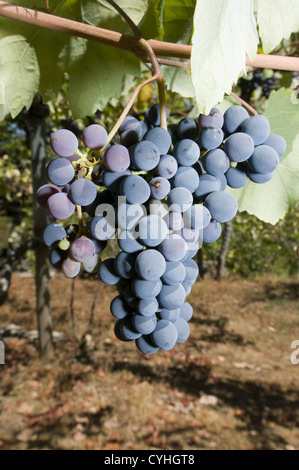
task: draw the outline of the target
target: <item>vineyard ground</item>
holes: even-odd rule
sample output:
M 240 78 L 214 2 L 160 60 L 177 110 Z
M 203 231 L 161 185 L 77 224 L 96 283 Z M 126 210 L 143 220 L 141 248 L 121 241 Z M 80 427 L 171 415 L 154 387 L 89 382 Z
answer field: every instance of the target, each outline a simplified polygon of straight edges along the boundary
M 112 287 L 101 286 L 94 313 L 93 340 L 87 342 L 90 348 L 80 349 L 73 339 L 70 318 L 71 282 L 57 275 L 52 280 L 53 329 L 64 334 L 64 340 L 55 343 L 55 357 L 51 365 L 43 366 L 39 361 L 35 344 L 21 337 L 4 338 L 7 364 L 0 366 L 0 449 L 94 449 L 121 450 L 156 449 L 179 450 L 216 449 L 299 449 L 299 366 L 291 363 L 291 342 L 299 339 L 299 281 L 292 279 L 224 280 L 220 282 L 209 279 L 196 283 L 188 300 L 194 307 L 194 316 L 190 322 L 191 335 L 186 343 L 178 345 L 171 351 L 143 357 L 132 343 L 123 343 L 115 339 L 113 331 L 114 320 L 109 311 L 109 303 L 117 291 Z M 36 329 L 34 279 L 14 275 L 8 301 L 0 310 L 0 328 L 14 323 L 27 330 Z M 76 280 L 74 310 L 77 331 L 80 338 L 87 329 L 91 306 L 99 282 L 92 280 Z

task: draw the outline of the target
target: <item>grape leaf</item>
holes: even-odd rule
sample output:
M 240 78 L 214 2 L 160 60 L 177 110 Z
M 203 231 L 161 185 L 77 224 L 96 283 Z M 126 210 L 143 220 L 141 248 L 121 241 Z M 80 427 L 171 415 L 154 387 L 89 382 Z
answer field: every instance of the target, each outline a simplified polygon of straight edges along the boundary
M 164 34 L 163 21 L 163 17 L 165 0 L 152 0 L 149 5 L 145 14 L 138 26 L 141 32 L 142 36 L 147 39 L 154 38 L 162 41 Z
M 263 0 L 255 0 L 255 7 L 257 14 L 257 21 L 259 28 L 259 34 L 261 38 L 264 52 L 268 53 L 278 46 L 282 40 L 284 38 L 288 39 L 291 33 L 299 30 L 299 15 L 298 0 L 272 0 L 270 9 L 268 3 Z
M 165 0 L 163 20 L 164 34 L 163 41 L 174 42 L 189 44 L 190 42 L 193 30 L 193 19 L 196 2 L 196 0 Z
M 221 101 L 225 93 L 230 93 L 232 84 L 236 82 L 241 73 L 245 72 L 245 62 L 246 52 L 253 61 L 257 50 L 258 37 L 253 12 L 251 0 L 236 1 L 238 0 L 212 2 L 208 0 L 197 0 L 194 18 L 194 31 L 192 39 L 191 70 L 193 82 L 196 92 L 197 104 L 201 113 L 208 114 L 211 108 Z
M 90 42 L 86 42 L 86 51 L 76 60 L 71 65 L 69 69 L 70 80 L 69 85 L 69 101 L 73 114 L 78 117 L 82 117 L 93 114 L 99 109 L 103 109 L 111 98 L 117 98 L 122 94 L 124 78 L 126 74 L 136 76 L 140 73 L 139 62 L 133 55 L 128 52 L 122 51 L 112 47 L 104 46 L 100 44 Z
M 0 39 L 0 120 L 4 119 L 9 112 L 14 117 L 21 111 L 24 106 L 27 108 L 31 105 L 33 98 L 38 91 L 39 79 L 39 69 L 34 49 L 28 43 L 25 38 L 19 35 L 11 35 L 4 38 Z
M 188 71 L 181 68 L 165 66 L 161 66 L 167 88 L 172 91 L 178 93 L 182 96 L 188 98 L 195 98 L 195 90 L 192 81 L 190 73 Z
M 238 201 L 240 212 L 245 211 L 268 223 L 275 224 L 286 215 L 290 208 L 294 206 L 299 199 L 299 135 L 298 131 L 299 127 L 299 104 L 293 104 L 291 101 L 291 90 L 280 89 L 278 92 L 273 91 L 270 96 L 267 108 L 264 115 L 268 117 L 271 127 L 271 134 L 281 134 L 286 140 L 287 144 L 287 149 L 284 156 L 281 157 L 280 164 L 276 170 L 273 178 L 267 183 L 261 185 L 248 181 L 245 187 L 238 189 L 229 188 L 227 191 L 234 195 Z

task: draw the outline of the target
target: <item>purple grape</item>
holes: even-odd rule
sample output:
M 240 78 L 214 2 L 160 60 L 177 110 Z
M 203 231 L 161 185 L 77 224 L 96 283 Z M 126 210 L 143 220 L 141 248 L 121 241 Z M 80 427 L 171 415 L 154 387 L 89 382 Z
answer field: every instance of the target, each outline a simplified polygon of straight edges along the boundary
M 168 155 L 165 155 L 161 156 L 160 160 L 156 168 L 156 173 L 157 175 L 165 178 L 168 179 L 172 178 L 176 173 L 178 168 L 178 164 L 176 159 L 171 155 L 166 154 Z
M 51 223 L 53 224 L 50 224 L 44 229 L 43 234 L 43 241 L 48 247 L 52 247 L 52 246 L 65 238 L 66 238 L 67 234 L 65 229 L 60 225 L 55 223 Z
M 277 167 L 279 163 L 279 156 L 277 152 L 271 147 L 267 145 L 258 145 L 255 149 L 248 163 L 249 168 L 254 172 L 258 173 L 265 174 L 273 173 Z
M 228 170 L 230 163 L 229 159 L 225 152 L 221 149 L 217 148 L 209 151 L 203 156 L 202 161 L 203 167 L 206 172 L 212 175 L 217 176 L 224 173 Z
M 133 165 L 138 170 L 149 171 L 155 168 L 159 162 L 160 158 L 160 152 L 157 146 L 153 140 L 153 142 L 145 140 L 139 142 L 132 148 L 130 152 Z
M 64 260 L 62 264 L 62 270 L 65 275 L 70 278 L 74 278 L 75 277 L 79 274 L 81 265 L 80 262 L 75 261 L 69 258 L 68 258 Z
M 237 133 L 230 135 L 225 141 L 223 149 L 231 161 L 238 162 L 244 162 L 250 158 L 254 150 L 254 142 L 252 138 L 247 133 L 241 132 L 237 132 Z
M 85 146 L 90 148 L 94 150 L 98 150 L 102 148 L 106 145 L 107 141 L 107 133 L 105 129 L 105 128 L 100 125 L 96 124 L 92 124 L 92 125 L 87 126 L 84 130 L 82 134 L 82 140 Z
M 56 158 L 49 163 L 47 167 L 47 175 L 49 180 L 55 185 L 59 186 L 63 186 L 70 182 L 74 177 L 75 171 L 71 163 L 68 159 L 62 158 Z
M 160 252 L 164 257 L 166 261 L 180 261 L 185 255 L 188 249 L 186 241 L 179 235 L 175 234 L 171 234 L 161 242 L 158 248 Z
M 216 127 L 221 128 L 223 124 L 224 119 L 222 114 L 221 111 L 216 108 L 212 108 L 209 114 L 208 115 L 202 114 L 199 115 L 198 120 L 198 129 L 200 130 L 207 127 Z
M 106 167 L 110 171 L 118 173 L 123 172 L 129 168 L 130 164 L 130 157 L 128 149 L 122 145 L 115 144 L 110 146 L 105 152 L 103 156 L 103 160 Z
M 47 202 L 50 196 L 59 192 L 61 192 L 61 189 L 57 186 L 53 184 L 49 183 L 49 184 L 42 185 L 37 191 L 36 196 L 37 202 L 43 207 L 47 208 Z
M 152 179 L 149 184 L 151 192 L 151 196 L 156 199 L 161 200 L 166 198 L 171 189 L 171 186 L 168 180 L 168 179 L 159 176 Z
M 75 205 L 71 201 L 66 193 L 60 192 L 50 196 L 47 203 L 47 207 L 51 215 L 56 219 L 64 220 L 70 217 L 73 213 L 75 209 Z
M 223 127 L 224 131 L 228 134 L 232 134 L 236 132 L 242 123 L 244 121 L 249 118 L 249 115 L 246 109 L 239 105 L 233 105 L 225 111 L 224 116 L 224 123 Z
M 70 249 L 70 253 L 73 259 L 77 261 L 82 262 L 89 260 L 95 253 L 95 246 L 93 242 L 88 238 L 82 236 L 74 240 L 71 244 Z
M 50 145 L 53 151 L 58 155 L 62 157 L 69 157 L 76 153 L 78 146 L 78 140 L 74 133 L 66 129 L 61 129 L 54 132 L 51 136 L 50 141 Z
M 96 186 L 92 181 L 85 178 L 81 178 L 74 181 L 71 186 L 69 194 L 71 199 L 75 204 L 83 206 L 87 206 L 91 204 L 96 198 L 97 194 L 97 190 Z

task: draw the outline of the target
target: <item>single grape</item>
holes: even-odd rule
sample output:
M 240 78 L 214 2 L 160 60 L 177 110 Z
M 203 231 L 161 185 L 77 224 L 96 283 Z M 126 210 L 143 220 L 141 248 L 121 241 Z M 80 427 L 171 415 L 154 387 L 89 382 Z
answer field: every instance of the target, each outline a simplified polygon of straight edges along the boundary
M 197 143 L 190 139 L 182 139 L 175 144 L 173 150 L 173 156 L 177 161 L 179 165 L 186 166 L 191 166 L 195 164 L 198 160 L 200 155 L 200 151 L 199 147 Z
M 66 252 L 63 251 L 58 248 L 55 247 L 50 250 L 49 259 L 50 262 L 53 267 L 57 269 L 62 269 L 62 264 L 63 262 L 66 258 Z
M 238 209 L 238 205 L 237 201 L 234 196 L 226 192 L 222 191 L 218 191 L 208 195 L 204 202 L 204 206 L 209 210 L 212 217 L 215 221 L 223 223 L 228 221 L 232 219 L 236 214 Z
M 168 310 L 164 308 L 158 313 L 159 318 L 162 319 L 167 320 L 173 323 L 179 318 L 180 314 L 180 308 L 177 308 L 172 310 Z
M 191 305 L 187 302 L 183 302 L 185 303 L 180 307 L 180 317 L 181 317 L 187 321 L 188 321 L 192 318 L 193 314 L 193 309 Z
M 200 176 L 199 177 L 199 183 L 198 187 L 194 193 L 194 195 L 195 199 L 199 201 L 203 201 L 208 195 L 209 194 L 216 191 L 219 191 L 221 187 L 221 183 L 218 177 L 211 175 L 207 173 L 205 173 Z
M 120 126 L 118 131 L 119 135 L 122 135 L 125 131 L 130 130 L 138 130 L 140 133 L 140 130 L 141 122 L 136 118 L 132 116 L 126 116 L 124 119 L 124 120 Z
M 136 225 L 140 219 L 146 215 L 146 210 L 144 206 L 139 204 L 132 204 L 120 203 L 117 208 L 116 215 L 117 223 L 119 228 L 129 230 L 133 230 Z
M 147 335 L 153 332 L 156 326 L 157 322 L 157 320 L 156 315 L 146 316 L 140 315 L 135 313 L 132 317 L 132 322 L 133 326 L 139 333 Z
M 138 302 L 137 308 L 137 312 L 141 315 L 148 316 L 153 315 L 158 311 L 159 305 L 157 300 L 156 297 L 151 297 L 147 299 L 140 299 Z
M 199 145 L 205 149 L 211 149 L 209 150 L 215 149 L 219 146 L 220 146 L 223 140 L 224 136 L 224 134 L 221 128 L 215 127 L 205 127 L 204 129 L 200 131 L 198 138 Z
M 126 317 L 126 318 L 119 320 L 120 324 L 120 334 L 127 340 L 135 340 L 141 336 L 141 333 L 137 332 L 134 327 L 132 321 L 132 317 Z
M 112 145 L 104 152 L 103 159 L 105 167 L 110 171 L 118 173 L 123 172 L 129 168 L 130 164 L 130 157 L 128 149 L 122 145 L 116 144 Z
M 244 121 L 249 118 L 249 115 L 246 109 L 239 105 L 233 105 L 225 111 L 224 116 L 224 121 L 223 128 L 226 133 L 231 134 L 236 133 L 239 128 L 243 121 Z
M 69 218 L 73 214 L 75 209 L 75 205 L 71 201 L 66 193 L 57 193 L 50 196 L 47 203 L 47 207 L 51 215 L 56 219 L 63 220 Z
M 131 171 L 128 169 L 121 172 L 113 172 L 106 169 L 105 169 L 102 174 L 102 181 L 104 186 L 109 189 L 113 192 L 118 192 L 123 177 L 131 174 Z
M 62 270 L 66 277 L 73 278 L 75 277 L 79 274 L 81 265 L 80 262 L 72 260 L 73 259 L 67 258 L 63 261 L 62 266 Z
M 138 234 L 138 238 L 140 242 L 149 247 L 157 246 L 166 238 L 168 233 L 168 229 L 165 221 L 160 217 L 151 213 L 150 215 L 141 218 L 136 226 L 136 230 Z
M 187 252 L 188 248 L 186 241 L 179 235 L 175 234 L 171 234 L 166 238 L 159 244 L 158 249 L 164 257 L 166 261 L 181 261 Z
M 181 187 L 176 187 L 171 190 L 168 195 L 167 200 L 167 204 L 171 211 L 176 212 L 180 212 L 182 213 L 188 210 L 191 206 L 193 202 L 193 198 L 192 194 L 187 188 Z
M 94 150 L 98 150 L 102 148 L 106 145 L 107 141 L 107 133 L 106 129 L 102 126 L 97 124 L 91 124 L 85 128 L 82 134 L 82 140 L 85 146 L 90 148 Z
M 209 210 L 204 205 L 200 204 L 194 204 L 196 205 L 192 205 L 190 209 L 184 214 L 184 226 L 188 228 L 194 229 L 201 230 L 206 227 L 209 223 L 211 219 L 211 215 Z
M 182 214 L 178 212 L 173 212 L 169 211 L 164 220 L 166 220 L 165 221 L 167 225 L 170 230 L 179 230 L 183 228 L 184 224 L 183 214 Z
M 128 129 L 121 134 L 120 140 L 120 144 L 128 148 L 138 143 L 139 139 L 138 133 L 134 130 Z
M 178 332 L 177 343 L 181 343 L 186 341 L 190 335 L 190 328 L 187 322 L 184 318 L 180 317 L 174 322 L 174 324 Z
M 200 130 L 207 127 L 216 127 L 220 128 L 222 127 L 224 118 L 220 110 L 216 108 L 212 108 L 209 113 L 208 115 L 202 114 L 199 115 L 198 120 L 198 129 Z
M 180 140 L 180 138 L 177 131 L 178 125 L 174 123 L 173 124 L 169 124 L 167 127 L 167 129 L 170 135 L 172 142 L 173 146 L 174 145 Z
M 148 280 L 141 279 L 141 278 L 136 277 L 132 279 L 131 287 L 132 291 L 137 298 L 140 299 L 149 299 L 153 297 L 156 297 L 160 292 L 162 287 L 162 283 L 160 279 L 152 281 Z
M 274 172 L 266 173 L 257 173 L 247 168 L 246 170 L 246 174 L 250 181 L 251 181 L 257 184 L 263 184 L 268 182 L 273 178 L 274 174 Z
M 59 186 L 63 186 L 70 182 L 74 177 L 75 171 L 70 161 L 66 159 L 62 158 L 56 158 L 50 162 L 47 167 L 47 176 L 50 181 L 55 185 Z
M 136 255 L 127 253 L 125 252 L 120 252 L 116 257 L 114 263 L 114 268 L 118 275 L 125 279 L 130 279 L 134 277 L 136 273 L 135 268 Z
M 93 238 L 97 240 L 106 241 L 113 237 L 116 231 L 114 220 L 109 220 L 109 217 L 105 217 L 101 215 L 92 218 L 89 222 L 89 232 Z
M 280 135 L 276 134 L 271 134 L 263 144 L 271 147 L 278 153 L 279 157 L 282 157 L 286 150 L 287 146 L 286 140 Z
M 183 263 L 178 261 L 167 261 L 165 271 L 161 277 L 163 284 L 171 285 L 175 285 L 179 284 L 184 281 L 186 273 L 185 267 Z
M 83 236 L 76 239 L 71 243 L 70 252 L 71 255 L 74 260 L 81 262 L 87 261 L 89 259 L 94 255 L 95 251 L 95 247 L 93 243 L 90 239 Z
M 149 171 L 155 168 L 159 162 L 160 158 L 160 152 L 155 142 L 144 140 L 134 145 L 130 152 L 132 162 L 136 170 Z
M 50 184 L 45 184 L 39 187 L 37 191 L 36 196 L 37 201 L 42 207 L 47 208 L 47 202 L 50 196 L 59 192 L 61 192 L 61 189 L 57 186 L 53 184 L 49 183 Z
M 254 142 L 252 138 L 247 134 L 243 132 L 238 132 L 231 135 L 226 139 L 223 147 L 224 151 L 228 156 L 231 161 L 238 162 L 243 162 L 249 159 L 253 153 L 254 149 Z
M 137 273 L 139 277 L 146 280 L 153 281 L 158 280 L 163 274 L 166 268 L 166 262 L 162 254 L 158 251 L 154 249 L 147 249 L 138 254 L 136 258 L 135 267 Z
M 183 187 L 187 189 L 192 193 L 198 188 L 199 182 L 199 176 L 196 170 L 191 166 L 179 166 L 178 170 L 173 178 L 171 178 L 170 182 L 173 188 L 178 187 Z
M 137 253 L 143 250 L 144 246 L 143 244 L 139 242 L 137 238 L 137 234 L 134 234 L 134 232 L 125 230 L 122 230 L 118 235 L 117 242 L 120 249 L 128 253 Z
M 195 283 L 199 273 L 199 269 L 197 263 L 192 259 L 188 260 L 186 260 L 182 262 L 183 265 L 185 269 L 185 277 L 182 281 L 189 285 L 193 285 Z
M 178 336 L 178 331 L 174 324 L 170 321 L 161 319 L 162 320 L 158 320 L 155 330 L 151 334 L 151 339 L 156 346 L 161 349 L 165 351 L 169 351 L 175 346 Z
M 53 151 L 58 155 L 62 157 L 69 157 L 76 153 L 78 146 L 78 140 L 74 133 L 66 129 L 60 129 L 53 133 L 50 138 L 50 145 Z
M 43 234 L 43 242 L 44 242 L 46 246 L 51 247 L 56 244 L 67 236 L 66 230 L 60 225 L 55 223 L 51 223 L 44 229 Z
M 119 282 L 121 278 L 120 277 L 116 272 L 114 266 L 114 258 L 107 258 L 100 264 L 98 272 L 100 280 L 106 284 L 109 285 L 115 285 Z
M 241 132 L 244 132 L 249 135 L 252 139 L 255 145 L 259 145 L 264 143 L 268 138 L 270 134 L 270 126 L 269 121 L 266 116 L 260 115 L 255 115 L 243 121 L 240 127 Z
M 147 201 L 150 197 L 150 188 L 148 184 L 141 176 L 137 175 L 130 175 L 124 177 L 121 181 L 119 190 L 121 194 L 126 197 L 128 203 L 133 204 L 137 203 L 142 204 Z
M 153 105 L 147 110 L 146 117 L 151 124 L 155 126 L 160 126 L 160 105 L 161 104 L 157 103 Z M 170 118 L 169 117 L 169 112 L 167 108 L 166 109 L 166 119 Z
M 178 164 L 176 159 L 171 155 L 165 154 L 167 155 L 162 155 L 158 164 L 156 168 L 156 173 L 157 175 L 162 177 L 168 179 L 172 178 L 176 173 L 178 169 Z
M 277 167 L 279 163 L 279 156 L 277 152 L 271 147 L 267 145 L 258 145 L 255 149 L 249 161 L 248 165 L 251 170 L 257 173 L 268 174 L 274 172 Z
M 83 206 L 87 206 L 91 204 L 96 199 L 97 193 L 97 188 L 95 184 L 90 180 L 85 178 L 81 178 L 74 181 L 71 185 L 69 195 L 71 199 L 75 204 Z
M 97 272 L 99 268 L 99 266 L 101 262 L 101 258 L 99 254 L 98 253 L 94 253 L 92 257 L 82 263 L 82 265 L 85 271 L 91 274 L 93 274 Z
M 203 233 L 202 234 L 203 238 L 203 242 L 208 243 L 212 243 L 219 239 L 220 236 L 222 231 L 221 224 L 218 222 L 211 221 L 208 226 L 203 229 Z
M 240 188 L 246 185 L 246 184 L 248 180 L 246 173 L 243 167 L 237 165 L 236 167 L 232 167 L 228 169 L 228 170 L 225 174 L 227 181 L 228 186 L 232 188 Z
M 111 301 L 110 306 L 110 311 L 113 316 L 118 319 L 122 319 L 127 317 L 131 315 L 133 313 L 133 309 L 127 304 L 123 296 L 124 295 L 118 295 Z
M 159 347 L 155 346 L 152 341 L 150 335 L 142 335 L 138 338 L 137 338 L 135 342 L 136 346 L 142 353 L 147 354 L 153 354 L 159 350 Z
M 181 140 L 186 138 L 188 139 L 195 140 L 197 137 L 199 132 L 198 127 L 196 122 L 193 118 L 189 117 L 180 120 L 177 126 L 177 132 Z
M 164 129 L 159 127 L 154 127 L 156 128 L 151 129 L 147 132 L 146 133 L 143 138 L 143 141 L 148 141 L 154 144 L 158 149 L 160 155 L 166 155 L 168 152 L 170 148 L 172 143 L 170 135 L 167 130 Z
M 161 200 L 166 198 L 171 189 L 171 186 L 168 180 L 168 179 L 159 176 L 152 179 L 149 184 L 151 193 L 151 197 Z
M 203 156 L 202 161 L 203 167 L 206 172 L 212 175 L 216 176 L 220 175 L 224 173 L 228 170 L 230 163 L 229 159 L 225 152 L 221 149 L 214 149 L 209 151 Z

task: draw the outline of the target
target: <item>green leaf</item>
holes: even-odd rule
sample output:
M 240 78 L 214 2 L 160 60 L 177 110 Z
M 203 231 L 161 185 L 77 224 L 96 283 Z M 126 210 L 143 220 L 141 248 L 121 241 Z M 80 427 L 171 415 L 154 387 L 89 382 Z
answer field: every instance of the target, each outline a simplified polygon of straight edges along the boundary
M 163 22 L 164 31 L 165 33 L 163 37 L 164 41 L 172 42 L 176 42 L 188 44 L 190 43 L 191 38 L 193 30 L 193 18 L 196 4 L 196 0 L 165 0 Z
M 131 54 L 111 47 L 105 46 L 95 43 L 90 42 L 86 44 L 86 52 L 75 61 L 74 61 L 69 70 L 70 77 L 69 94 L 69 101 L 73 114 L 77 117 L 83 117 L 87 115 L 91 115 L 99 109 L 103 109 L 111 98 L 119 98 L 122 92 L 124 79 L 126 74 L 136 76 L 140 74 L 139 61 Z
M 198 106 L 201 113 L 208 114 L 211 108 L 222 101 L 225 93 L 230 93 L 233 83 L 237 82 L 238 77 L 246 70 L 245 62 L 246 52 L 253 61 L 256 54 L 258 39 L 251 0 L 229 0 L 220 0 L 213 2 L 206 0 L 197 0 L 194 18 L 194 31 L 192 39 L 191 72 Z
M 228 191 L 237 198 L 240 212 L 245 211 L 256 216 L 261 220 L 274 224 L 284 217 L 289 210 L 299 199 L 299 131 L 299 104 L 291 104 L 291 90 L 280 89 L 279 91 L 271 93 L 265 114 L 268 118 L 270 122 L 272 134 L 280 134 L 286 139 L 287 145 L 287 149 L 285 155 L 281 158 L 279 166 L 276 170 L 273 178 L 267 183 L 261 185 L 248 181 L 245 187 L 237 190 L 229 188 Z
M 146 39 L 153 39 L 162 40 L 164 35 L 163 18 L 165 0 L 152 0 L 149 5 L 144 16 L 141 21 L 139 25 L 138 25 L 142 35 Z
M 178 93 L 183 97 L 190 98 L 195 98 L 195 90 L 192 81 L 190 73 L 188 71 L 181 68 L 166 66 L 161 66 L 167 88 L 172 91 Z
M 299 15 L 298 0 L 272 0 L 270 8 L 269 7 L 269 3 L 264 0 L 255 0 L 255 7 L 257 14 L 257 21 L 259 28 L 259 34 L 261 38 L 264 52 L 268 53 L 278 46 L 284 37 L 287 40 L 292 32 L 297 32 L 299 28 Z
M 91 25 L 113 30 L 123 33 L 132 34 L 132 30 L 114 7 L 104 0 L 90 0 L 81 3 L 82 20 Z M 118 4 L 136 25 L 140 22 L 147 10 L 147 0 L 116 0 L 115 3 Z
M 31 105 L 33 98 L 38 91 L 39 77 L 39 69 L 36 56 L 33 48 L 28 43 L 25 38 L 19 35 L 11 35 L 0 40 L 0 120 L 4 119 L 5 115 L 9 113 L 14 117 L 21 111 L 24 106 L 27 108 Z

